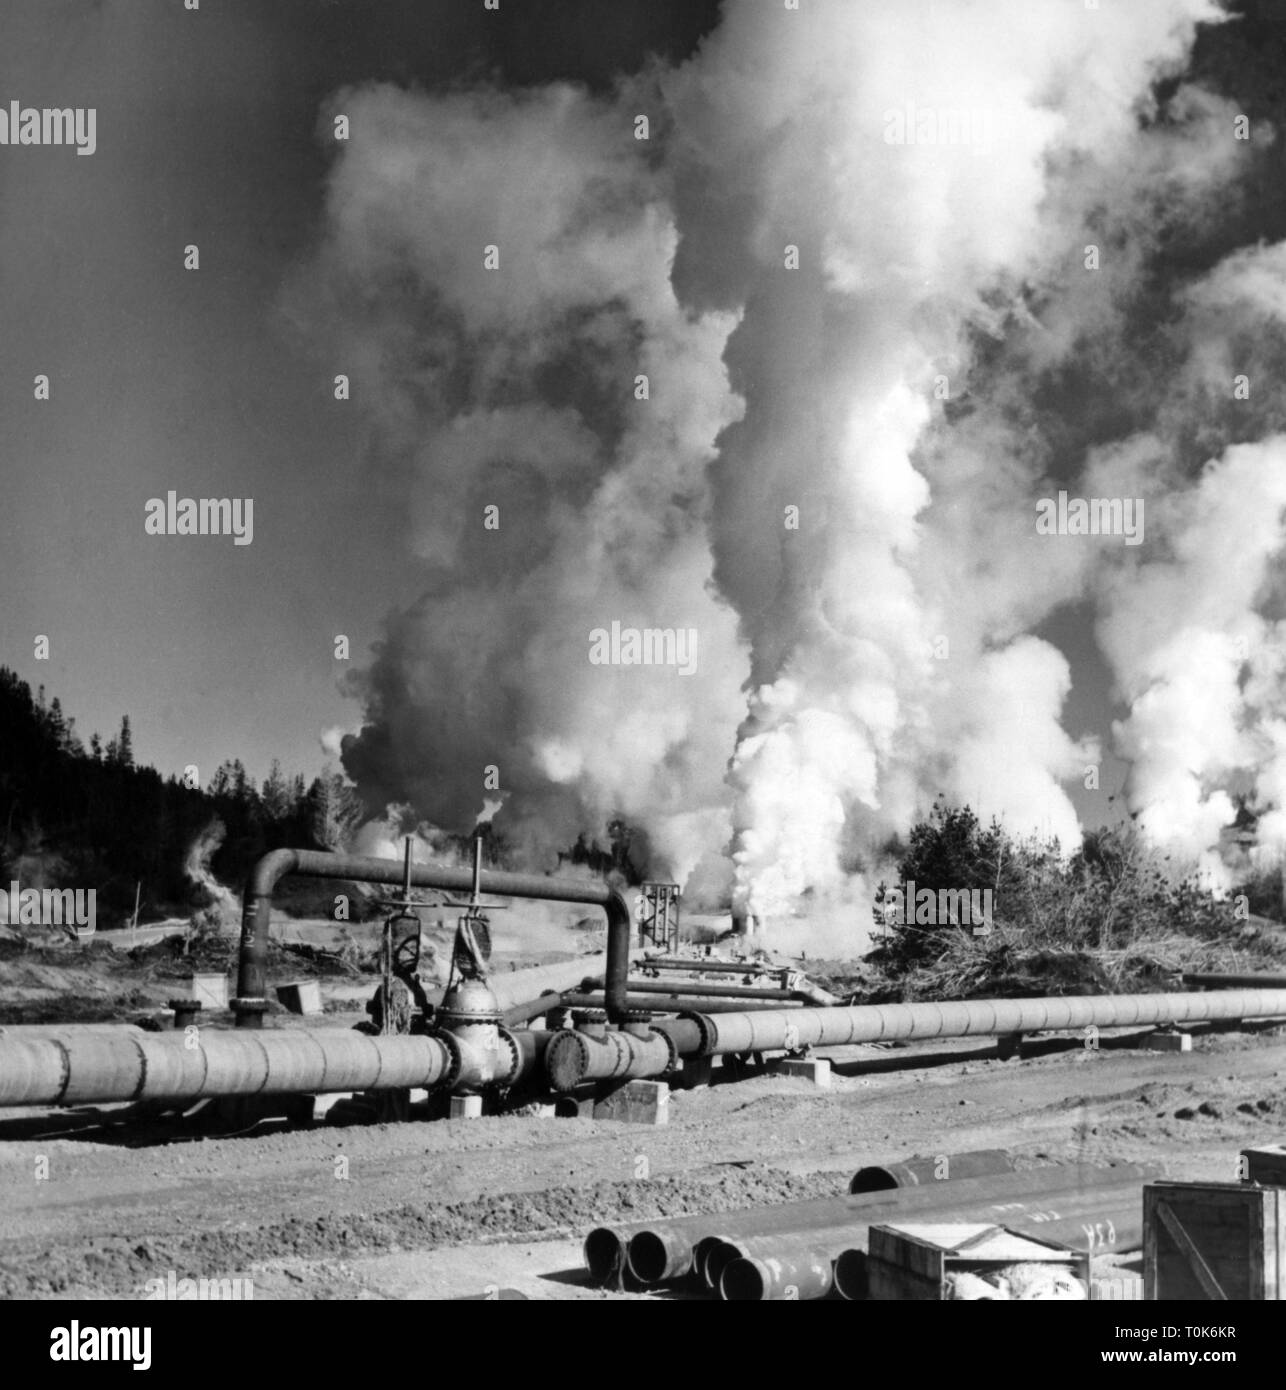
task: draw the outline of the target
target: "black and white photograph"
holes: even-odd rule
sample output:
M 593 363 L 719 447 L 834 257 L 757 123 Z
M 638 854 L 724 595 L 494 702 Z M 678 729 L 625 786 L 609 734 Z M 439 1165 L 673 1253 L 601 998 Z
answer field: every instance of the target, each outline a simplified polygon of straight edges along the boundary
M 184 1375 L 198 1346 L 323 1375 L 333 1339 L 410 1369 L 409 1325 L 386 1302 L 1054 1302 L 1100 1305 L 1003 1316 L 1032 1362 L 1272 1365 L 1258 1304 L 1286 1299 L 1286 0 L 0 0 L 0 1328 L 41 1377 L 67 1364 Z M 989 1323 L 899 1311 L 887 1329 L 900 1370 L 935 1370 Z

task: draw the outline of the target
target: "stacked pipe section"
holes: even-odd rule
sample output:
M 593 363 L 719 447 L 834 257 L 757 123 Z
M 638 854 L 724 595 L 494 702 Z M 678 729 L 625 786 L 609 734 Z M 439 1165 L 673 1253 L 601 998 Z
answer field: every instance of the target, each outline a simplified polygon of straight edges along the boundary
M 1051 1165 L 1018 1173 L 1010 1171 L 1009 1156 L 990 1151 L 951 1157 L 952 1170 L 961 1176 L 933 1181 L 930 1159 L 895 1175 L 909 1185 L 855 1191 L 851 1196 L 789 1203 L 740 1211 L 596 1228 L 585 1239 L 584 1256 L 590 1276 L 603 1283 L 619 1277 L 642 1288 L 689 1277 L 732 1301 L 823 1298 L 834 1289 L 849 1299 L 864 1298 L 865 1253 L 871 1225 L 921 1218 L 937 1223 L 976 1222 L 1016 1229 L 1047 1242 L 1082 1251 L 1097 1241 L 1116 1252 L 1138 1247 L 1142 1239 L 1142 1184 L 1163 1174 L 1160 1165 Z

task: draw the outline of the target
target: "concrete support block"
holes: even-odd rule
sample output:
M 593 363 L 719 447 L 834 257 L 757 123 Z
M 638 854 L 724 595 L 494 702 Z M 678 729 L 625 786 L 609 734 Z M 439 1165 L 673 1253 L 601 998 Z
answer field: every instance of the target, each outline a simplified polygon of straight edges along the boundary
M 998 1037 L 997 1042 L 997 1056 L 1001 1060 L 1021 1059 L 1022 1055 L 1023 1034 L 1009 1034 Z
M 633 1080 L 625 1083 L 609 1095 L 602 1098 L 593 1106 L 593 1117 L 597 1120 L 615 1120 L 631 1123 L 653 1125 L 664 1125 L 668 1123 L 670 1090 L 666 1083 L 646 1080 Z
M 449 1108 L 448 1117 L 452 1119 L 471 1119 L 480 1117 L 482 1113 L 482 1095 L 452 1095 L 449 1100 Z
M 777 1074 L 800 1078 L 811 1082 L 818 1087 L 829 1088 L 832 1083 L 831 1061 L 826 1058 L 783 1058 L 773 1063 L 773 1069 Z
M 353 1101 L 355 1092 L 335 1092 L 299 1097 L 298 1123 L 323 1123 L 334 1108 L 346 1101 Z

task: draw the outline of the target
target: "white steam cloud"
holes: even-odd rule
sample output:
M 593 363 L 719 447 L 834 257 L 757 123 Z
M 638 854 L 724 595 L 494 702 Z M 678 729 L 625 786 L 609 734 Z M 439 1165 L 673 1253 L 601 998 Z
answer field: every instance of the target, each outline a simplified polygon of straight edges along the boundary
M 1200 855 L 1232 814 L 1228 776 L 1252 768 L 1267 828 L 1286 843 L 1286 723 L 1281 625 L 1271 614 L 1286 482 L 1275 424 L 1254 406 L 1231 416 L 1231 378 L 1276 350 L 1255 324 L 1286 315 L 1286 251 L 1238 251 L 1208 274 L 1161 283 L 1144 274 L 1168 226 L 1199 228 L 1216 215 L 1254 143 L 1235 143 L 1228 103 L 1189 83 L 1157 107 L 1152 84 L 1181 73 L 1199 23 L 1221 19 L 1211 0 L 1140 0 L 1104 6 L 812 0 L 801 10 L 736 0 L 688 62 L 649 69 L 602 98 L 570 86 L 430 95 L 370 86 L 337 95 L 353 131 L 332 169 L 323 247 L 292 295 L 296 313 L 342 340 L 382 467 L 406 491 L 411 543 L 427 574 L 422 601 L 392 619 L 374 663 L 358 682 L 367 724 L 344 742 L 346 768 L 372 802 L 409 802 L 433 824 L 464 828 L 497 796 L 496 828 L 540 864 L 618 811 L 646 832 L 647 865 L 779 919 L 802 902 L 860 904 L 880 845 L 943 791 L 1023 833 L 1080 834 L 1065 784 L 1101 755 L 1097 739 L 1062 727 L 1073 669 L 1038 628 L 1062 604 L 1095 605 L 1098 639 L 1126 711 L 1112 735 L 1133 766 L 1129 797 L 1150 834 Z M 1035 501 L 1062 486 L 1087 495 L 1147 497 L 1147 544 L 1035 534 Z M 700 632 L 699 670 L 589 664 L 588 635 L 613 623 Z M 1078 441 L 1074 370 L 1108 392 L 1125 426 Z M 1156 364 L 1129 369 L 1141 333 L 1157 339 Z

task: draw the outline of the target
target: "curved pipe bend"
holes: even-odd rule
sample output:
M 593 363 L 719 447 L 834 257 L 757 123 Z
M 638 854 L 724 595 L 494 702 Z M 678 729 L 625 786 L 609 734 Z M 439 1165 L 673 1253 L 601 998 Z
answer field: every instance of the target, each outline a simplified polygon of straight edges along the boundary
M 237 991 L 237 1027 L 258 1027 L 262 1020 L 262 1005 L 266 998 L 267 950 L 272 899 L 277 884 L 289 875 L 402 885 L 405 871 L 402 861 L 296 849 L 277 849 L 262 857 L 253 867 L 244 894 Z M 609 1017 L 618 1022 L 626 1012 L 631 916 L 624 895 L 606 883 L 569 881 L 546 876 L 483 870 L 480 889 L 484 894 L 587 904 L 604 908 L 608 925 L 605 1001 Z M 411 886 L 469 893 L 473 884 L 472 869 L 425 865 L 411 865 Z

